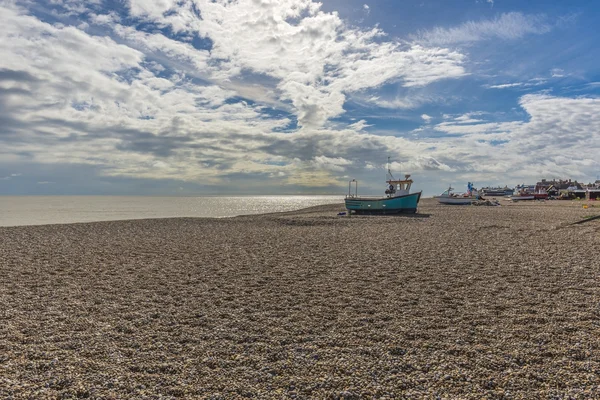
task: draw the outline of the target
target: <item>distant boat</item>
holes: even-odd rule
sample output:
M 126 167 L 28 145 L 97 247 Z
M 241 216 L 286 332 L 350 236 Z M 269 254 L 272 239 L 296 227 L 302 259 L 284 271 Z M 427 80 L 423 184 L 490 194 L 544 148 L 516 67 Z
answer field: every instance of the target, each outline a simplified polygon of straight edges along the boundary
M 438 196 L 433 197 L 438 200 L 438 202 L 442 204 L 455 205 L 468 205 L 474 202 L 482 199 L 477 190 L 473 188 L 472 184 L 469 181 L 468 186 L 468 191 L 465 193 L 457 193 L 453 192 L 454 188 L 450 187 L 448 189 Z
M 545 200 L 548 199 L 549 196 L 547 191 L 543 189 L 537 191 L 531 189 L 531 186 L 521 185 L 523 186 L 517 186 L 517 193 L 511 196 L 510 195 L 510 200 L 515 201 Z
M 509 196 L 513 195 L 514 191 L 514 189 L 508 188 L 506 185 L 504 188 L 498 187 L 490 187 L 482 188 L 481 191 L 482 195 L 487 196 L 496 197 L 494 196 L 500 197 Z
M 385 191 L 386 197 L 370 197 L 358 196 L 358 182 L 354 179 L 349 182 L 349 192 L 345 199 L 345 206 L 349 213 L 360 214 L 386 214 L 409 213 L 416 213 L 418 203 L 421 197 L 422 191 L 410 193 L 410 189 L 413 182 L 409 174 L 405 174 L 405 179 L 401 180 L 396 180 L 391 173 L 389 166 L 389 158 L 388 160 L 388 171 L 389 179 L 385 180 L 388 185 Z M 354 195 L 351 191 L 353 182 L 355 189 Z
M 537 200 L 545 200 L 549 197 L 547 193 L 528 193 L 524 192 L 526 193 L 519 193 L 510 197 L 510 200 L 515 201 Z

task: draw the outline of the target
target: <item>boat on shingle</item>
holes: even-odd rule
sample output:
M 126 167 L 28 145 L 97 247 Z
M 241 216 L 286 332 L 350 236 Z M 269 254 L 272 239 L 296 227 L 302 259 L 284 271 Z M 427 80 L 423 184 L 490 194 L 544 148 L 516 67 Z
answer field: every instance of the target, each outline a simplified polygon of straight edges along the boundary
M 453 188 L 449 187 L 448 189 L 438 196 L 433 196 L 437 201 L 442 204 L 453 205 L 468 205 L 472 204 L 477 201 L 483 199 L 470 181 L 467 186 L 468 189 L 466 193 L 455 193 Z
M 385 197 L 374 197 L 358 196 L 358 183 L 355 178 L 349 181 L 349 192 L 345 199 L 345 206 L 350 214 L 387 214 L 410 213 L 416 213 L 418 204 L 422 193 L 421 191 L 412 193 L 410 191 L 413 181 L 410 177 L 410 174 L 406 174 L 403 180 L 395 180 L 388 167 L 387 189 L 385 191 Z M 355 189 L 354 193 L 352 193 L 352 183 Z

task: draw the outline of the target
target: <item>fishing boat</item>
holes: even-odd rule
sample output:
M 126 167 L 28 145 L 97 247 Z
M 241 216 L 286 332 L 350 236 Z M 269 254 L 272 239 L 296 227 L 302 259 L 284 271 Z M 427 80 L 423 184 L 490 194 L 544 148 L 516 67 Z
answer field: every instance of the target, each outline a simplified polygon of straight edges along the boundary
M 520 192 L 508 198 L 512 201 L 524 201 L 535 200 L 535 196 L 532 194 L 525 192 Z
M 482 195 L 490 197 L 499 197 L 510 196 L 514 194 L 514 189 L 508 188 L 506 185 L 504 188 L 500 187 L 486 187 L 481 189 L 481 191 Z
M 517 193 L 509 197 L 511 201 L 519 201 L 540 200 L 545 200 L 549 197 L 548 193 L 545 189 L 535 190 L 533 186 L 522 185 L 516 187 Z
M 387 188 L 385 191 L 385 197 L 372 197 L 358 196 L 358 183 L 355 178 L 349 181 L 348 194 L 345 199 L 345 206 L 350 214 L 387 214 L 410 213 L 416 213 L 418 203 L 421 197 L 422 191 L 410 193 L 411 186 L 414 180 L 410 179 L 410 174 L 405 174 L 404 179 L 398 180 L 394 178 L 389 167 L 389 158 L 388 160 L 388 170 L 386 178 Z M 352 193 L 352 187 L 354 183 L 354 193 Z
M 510 197 L 510 200 L 515 201 L 540 200 L 544 200 L 548 199 L 548 194 L 546 193 L 529 193 L 525 192 L 523 193 L 519 193 Z
M 481 195 L 479 195 L 477 190 L 473 186 L 472 182 L 468 182 L 467 188 L 468 188 L 467 192 L 463 193 L 455 193 L 453 188 L 450 186 L 448 189 L 438 196 L 433 197 L 438 200 L 438 202 L 442 204 L 455 205 L 469 205 L 476 201 L 483 199 Z

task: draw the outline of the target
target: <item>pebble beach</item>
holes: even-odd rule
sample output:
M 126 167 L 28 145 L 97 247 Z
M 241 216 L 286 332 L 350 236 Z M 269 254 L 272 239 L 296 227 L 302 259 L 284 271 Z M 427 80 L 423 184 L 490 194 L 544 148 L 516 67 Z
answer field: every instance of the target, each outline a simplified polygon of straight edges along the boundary
M 344 204 L 319 206 L 293 212 L 226 218 L 174 218 L 0 228 L 0 399 L 57 399 L 80 398 L 111 399 L 424 399 L 568 399 L 600 398 L 600 218 L 576 225 L 572 223 L 600 214 L 600 206 L 583 209 L 582 202 L 561 201 L 505 203 L 500 207 L 445 206 L 423 198 L 417 214 L 394 216 L 338 216 Z

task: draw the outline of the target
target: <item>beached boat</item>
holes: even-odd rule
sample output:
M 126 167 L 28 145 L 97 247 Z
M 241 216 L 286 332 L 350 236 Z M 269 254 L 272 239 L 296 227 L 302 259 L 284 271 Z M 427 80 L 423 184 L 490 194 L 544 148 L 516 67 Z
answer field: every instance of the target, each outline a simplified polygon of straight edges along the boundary
M 498 187 L 490 187 L 482 188 L 481 191 L 482 195 L 490 197 L 499 197 L 510 196 L 514 194 L 514 189 L 508 188 L 506 185 L 504 188 Z
M 515 201 L 537 200 L 545 200 L 549 197 L 547 193 L 530 193 L 524 192 L 526 193 L 519 193 L 516 195 L 510 196 L 510 200 Z
M 510 195 L 510 200 L 513 201 L 520 201 L 535 200 L 535 196 L 532 194 L 518 193 L 518 194 L 511 196 Z
M 450 187 L 448 189 L 438 196 L 433 197 L 438 200 L 438 202 L 442 204 L 455 205 L 468 205 L 483 198 L 479 195 L 476 189 L 475 190 L 470 182 L 468 184 L 468 191 L 465 193 L 457 193 L 453 192 L 454 188 Z
M 388 167 L 388 178 L 386 182 L 388 185 L 385 191 L 385 197 L 370 197 L 358 196 L 358 182 L 354 179 L 349 182 L 349 192 L 345 199 L 345 206 L 349 213 L 360 214 L 386 214 L 409 213 L 415 213 L 422 193 L 422 191 L 410 193 L 411 186 L 413 182 L 409 174 L 405 174 L 405 179 L 401 180 L 394 179 Z M 351 193 L 353 182 L 355 191 Z
M 524 186 L 517 186 L 517 189 L 519 189 L 516 194 L 510 196 L 510 200 L 515 201 L 545 200 L 548 199 L 549 196 L 547 191 L 543 189 L 541 190 L 532 190 L 530 186 L 522 185 Z

